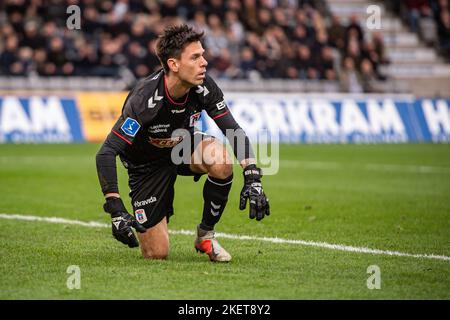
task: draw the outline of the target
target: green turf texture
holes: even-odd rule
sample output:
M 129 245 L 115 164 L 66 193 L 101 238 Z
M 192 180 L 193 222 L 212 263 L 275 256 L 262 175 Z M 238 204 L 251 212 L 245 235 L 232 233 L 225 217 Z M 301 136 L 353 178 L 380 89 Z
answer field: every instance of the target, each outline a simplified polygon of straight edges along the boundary
M 227 264 L 210 263 L 206 256 L 195 253 L 192 236 L 172 235 L 170 255 L 167 261 L 150 261 L 142 258 L 139 249 L 130 249 L 113 239 L 108 228 L 88 228 L 82 226 L 0 219 L 0 299 L 450 299 L 450 261 L 445 261 L 347 252 L 306 246 L 219 238 L 220 242 L 233 256 L 232 262 Z M 280 149 L 280 169 L 277 175 L 263 177 L 263 186 L 270 199 L 272 215 L 260 222 L 249 220 L 247 211 L 238 211 L 239 195 L 243 180 L 240 167 L 235 166 L 235 178 L 227 208 L 216 230 L 230 234 L 308 240 L 416 254 L 450 255 L 450 145 L 409 144 L 403 145 L 282 145 Z M 100 146 L 95 144 L 69 145 L 0 145 L 0 213 L 43 216 L 109 223 L 109 218 L 102 210 L 103 201 L 95 170 L 95 154 Z M 203 178 L 198 184 L 188 177 L 179 177 L 176 184 L 175 213 L 169 225 L 172 230 L 186 229 L 194 231 L 201 218 Z M 81 289 L 68 290 L 66 269 L 71 265 L 79 265 L 81 272 Z M 368 290 L 367 284 L 367 267 L 376 264 L 381 269 L 381 289 Z M 120 188 L 126 200 L 128 191 L 126 173 L 119 163 Z

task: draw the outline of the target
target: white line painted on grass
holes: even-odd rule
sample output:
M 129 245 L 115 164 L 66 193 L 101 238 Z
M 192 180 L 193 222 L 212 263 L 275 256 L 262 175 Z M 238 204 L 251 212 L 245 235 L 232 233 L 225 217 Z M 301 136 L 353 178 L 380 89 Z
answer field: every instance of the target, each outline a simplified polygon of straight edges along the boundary
M 363 247 L 356 247 L 338 244 L 331 244 L 323 242 L 300 240 L 296 240 L 268 237 L 260 237 L 244 235 L 236 235 L 217 232 L 217 237 L 239 240 L 259 241 L 284 244 L 290 244 L 308 246 L 343 251 L 349 252 L 373 254 L 393 256 L 418 258 L 421 259 L 430 259 L 450 261 L 450 257 L 441 255 L 429 254 L 415 254 L 384 250 L 374 249 Z M 100 228 L 109 228 L 110 224 L 92 221 L 88 222 L 55 217 L 43 217 L 27 215 L 9 214 L 0 213 L 0 218 L 4 219 L 47 222 L 52 223 L 78 225 L 87 227 Z M 192 231 L 186 230 L 169 230 L 169 233 L 175 235 L 186 235 L 193 236 L 196 234 Z
M 89 227 L 109 227 L 108 224 L 91 221 L 92 222 L 85 222 L 81 221 L 55 217 L 43 217 L 27 215 L 9 214 L 0 213 L 0 218 L 7 219 L 16 220 L 35 221 L 39 221 L 52 223 L 65 224 L 79 225 Z
M 382 164 L 368 163 L 343 163 L 327 161 L 312 161 L 290 160 L 280 160 L 280 167 L 290 167 L 317 170 L 332 170 L 332 171 L 340 169 L 354 169 L 352 168 L 367 170 L 371 171 L 388 172 L 410 173 L 431 174 L 450 174 L 450 167 L 436 166 L 412 165 Z

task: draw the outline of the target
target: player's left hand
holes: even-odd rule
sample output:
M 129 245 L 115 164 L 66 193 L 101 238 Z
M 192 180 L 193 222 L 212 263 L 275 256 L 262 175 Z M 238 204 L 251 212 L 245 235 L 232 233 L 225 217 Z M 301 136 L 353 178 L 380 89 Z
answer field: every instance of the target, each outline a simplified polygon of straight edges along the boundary
M 266 196 L 262 187 L 261 181 L 262 175 L 261 169 L 253 164 L 246 167 L 243 172 L 244 178 L 244 186 L 241 192 L 240 197 L 240 210 L 244 210 L 246 208 L 247 200 L 249 200 L 250 204 L 249 218 L 252 219 L 256 218 L 257 221 L 259 221 L 270 214 L 269 200 Z

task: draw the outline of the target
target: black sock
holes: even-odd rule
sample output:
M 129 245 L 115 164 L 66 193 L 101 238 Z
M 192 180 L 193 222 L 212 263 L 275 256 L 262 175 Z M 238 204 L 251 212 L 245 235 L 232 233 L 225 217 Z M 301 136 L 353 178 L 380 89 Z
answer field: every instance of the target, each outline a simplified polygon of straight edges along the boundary
M 231 188 L 233 178 L 233 174 L 225 179 L 219 179 L 208 176 L 206 181 L 204 185 L 203 193 L 204 201 L 204 207 L 202 221 L 200 227 L 204 230 L 213 230 L 216 223 L 219 221 L 228 200 L 228 196 Z

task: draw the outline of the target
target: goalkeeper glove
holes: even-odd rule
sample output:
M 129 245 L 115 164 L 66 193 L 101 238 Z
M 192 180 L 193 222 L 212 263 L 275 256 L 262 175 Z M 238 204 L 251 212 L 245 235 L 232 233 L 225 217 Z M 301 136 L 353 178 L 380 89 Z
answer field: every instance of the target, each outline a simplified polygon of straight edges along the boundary
M 240 210 L 245 210 L 248 199 L 250 201 L 250 205 L 249 218 L 252 219 L 256 218 L 257 221 L 259 221 L 270 214 L 269 200 L 266 196 L 263 190 L 261 182 L 262 174 L 261 169 L 252 164 L 247 166 L 244 170 L 243 174 L 244 176 L 244 186 L 241 192 L 240 197 Z
M 146 230 L 142 225 L 137 222 L 135 218 L 128 213 L 121 199 L 114 197 L 110 197 L 106 199 L 106 203 L 103 205 L 104 211 L 111 215 L 112 229 L 112 234 L 115 239 L 127 245 L 131 248 L 140 246 L 137 239 L 132 230 L 131 227 L 135 228 L 138 232 L 142 233 L 146 231 Z

